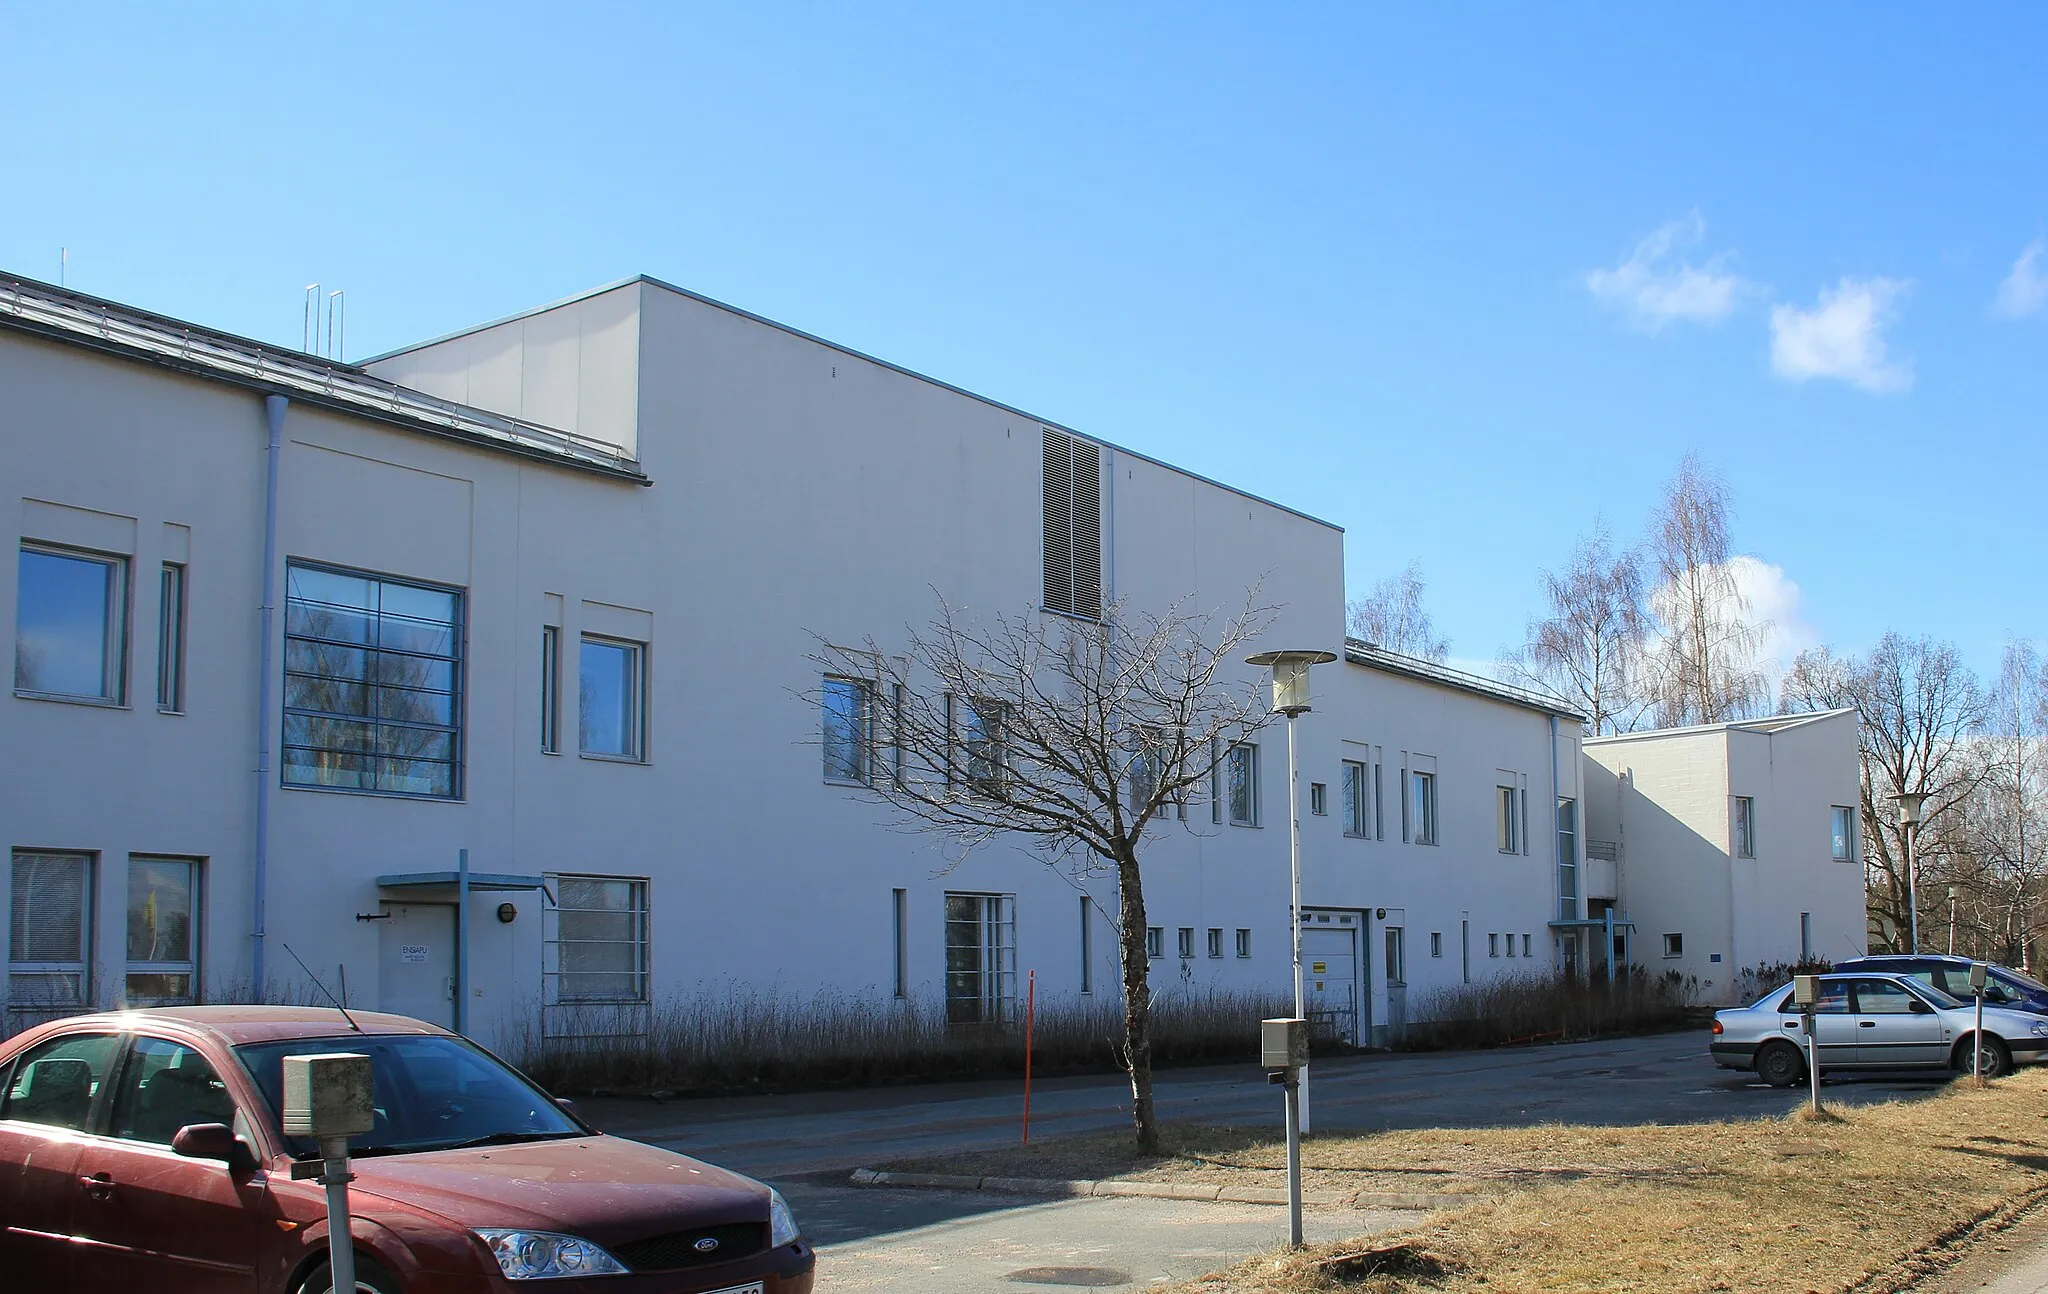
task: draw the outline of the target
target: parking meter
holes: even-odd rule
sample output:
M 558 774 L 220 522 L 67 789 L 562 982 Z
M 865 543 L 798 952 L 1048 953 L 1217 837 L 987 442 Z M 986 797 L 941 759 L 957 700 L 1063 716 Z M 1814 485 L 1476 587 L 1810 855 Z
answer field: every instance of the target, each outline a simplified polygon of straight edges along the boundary
M 1808 1055 L 1808 1068 L 1811 1108 L 1817 1116 L 1820 1112 L 1820 1069 L 1818 1061 L 1817 1032 L 1815 1018 L 1821 987 L 1819 975 L 1795 975 L 1793 983 L 1794 1004 L 1802 1016 L 1802 1030 L 1806 1038 Z
M 1277 1018 L 1261 1020 L 1262 1065 L 1268 1072 L 1269 1081 L 1282 1085 L 1285 1093 L 1285 1111 L 1290 1244 L 1297 1249 L 1303 1245 L 1300 1138 L 1300 1073 L 1309 1061 L 1308 1021 L 1297 1018 Z
M 332 1290 L 344 1292 L 356 1289 L 347 1186 L 352 1179 L 347 1160 L 347 1138 L 372 1131 L 375 1121 L 371 1057 L 356 1052 L 288 1056 L 282 1059 L 282 1129 L 286 1136 L 313 1138 L 318 1144 L 321 1162 L 293 1164 L 293 1179 L 316 1178 L 326 1189 Z

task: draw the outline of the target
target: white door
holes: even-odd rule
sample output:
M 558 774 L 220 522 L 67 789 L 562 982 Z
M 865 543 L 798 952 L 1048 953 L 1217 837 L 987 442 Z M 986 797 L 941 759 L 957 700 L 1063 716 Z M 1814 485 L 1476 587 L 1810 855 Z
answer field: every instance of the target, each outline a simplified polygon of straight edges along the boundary
M 1329 1029 L 1345 1043 L 1356 1044 L 1359 1036 L 1359 988 L 1357 970 L 1357 933 L 1354 926 L 1305 926 L 1302 932 L 1302 951 L 1305 997 L 1309 1018 L 1318 1032 Z
M 420 1019 L 448 1028 L 454 1028 L 455 906 L 446 904 L 385 904 L 389 919 L 380 922 L 379 1010 Z

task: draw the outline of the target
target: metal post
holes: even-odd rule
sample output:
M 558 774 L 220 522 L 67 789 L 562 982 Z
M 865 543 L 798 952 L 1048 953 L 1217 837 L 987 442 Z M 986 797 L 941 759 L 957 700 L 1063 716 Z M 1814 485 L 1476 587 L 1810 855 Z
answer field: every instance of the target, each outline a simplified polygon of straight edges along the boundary
M 1035 1020 L 1035 969 L 1027 973 L 1027 1002 L 1025 1028 L 1023 1105 L 1021 1146 L 1029 1147 L 1030 1106 L 1033 1050 L 1033 1036 Z
M 1306 1072 L 1305 1068 L 1290 1073 L 1283 1085 L 1286 1099 L 1286 1149 L 1290 1247 L 1298 1249 L 1304 1245 L 1301 1179 L 1302 1087 Z
M 1909 893 L 1909 953 L 1917 954 L 1919 950 L 1917 892 L 1917 868 L 1915 854 L 1917 824 L 1907 822 L 1902 828 Z
M 455 963 L 454 1032 L 467 1036 L 467 1004 L 469 985 L 469 913 L 470 897 L 469 852 L 465 847 L 458 852 L 456 929 L 455 936 Z
M 347 1159 L 348 1137 L 321 1137 L 319 1144 L 324 1170 L 320 1180 L 325 1189 L 329 1239 L 331 1288 L 339 1294 L 353 1294 L 356 1288 L 349 1210 L 348 1184 L 353 1178 Z
M 1957 887 L 1951 885 L 1948 889 L 1948 895 L 1950 907 L 1950 927 L 1947 952 L 1952 957 L 1955 953 L 1957 922 L 1958 894 Z
M 1815 1007 L 1811 1005 L 1804 1011 L 1804 1028 L 1807 1039 L 1811 1111 L 1816 1117 L 1822 1113 L 1820 1094 L 1821 1071 L 1818 1063 L 1817 1034 Z
M 1981 1045 L 1984 990 L 1981 986 L 1975 990 L 1975 1021 L 1973 1039 L 1973 1059 L 1972 1070 L 1977 1086 L 1984 1086 L 1982 1071 L 1983 1049 Z
M 1288 763 L 1288 813 L 1289 819 L 1292 944 L 1292 962 L 1295 1016 L 1307 1020 L 1302 949 L 1302 933 L 1298 766 L 1296 739 L 1296 713 L 1290 709 L 1286 716 Z M 1290 1118 L 1298 1118 L 1299 1132 L 1309 1129 L 1307 1090 L 1308 1066 L 1302 1065 L 1299 1078 L 1301 1092 L 1290 1096 Z M 1361 948 L 1358 952 L 1362 959 L 1368 951 Z

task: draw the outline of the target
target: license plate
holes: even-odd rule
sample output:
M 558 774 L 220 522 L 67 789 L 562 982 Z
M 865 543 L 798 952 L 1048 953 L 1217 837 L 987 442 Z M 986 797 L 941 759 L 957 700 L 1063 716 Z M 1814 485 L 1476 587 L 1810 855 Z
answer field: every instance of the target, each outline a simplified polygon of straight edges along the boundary
M 764 1294 L 764 1283 L 757 1281 L 745 1285 L 722 1288 L 714 1291 L 709 1291 L 708 1294 Z

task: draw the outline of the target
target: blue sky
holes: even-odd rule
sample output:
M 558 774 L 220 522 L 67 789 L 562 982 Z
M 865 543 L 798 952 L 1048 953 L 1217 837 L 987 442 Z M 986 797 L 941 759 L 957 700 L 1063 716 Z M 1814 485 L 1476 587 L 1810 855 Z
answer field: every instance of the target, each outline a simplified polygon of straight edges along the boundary
M 1537 582 L 1598 519 L 1632 539 L 1684 451 L 1696 448 L 1734 487 L 1737 547 L 1775 569 L 1758 586 L 1788 648 L 1819 640 L 1856 651 L 1889 627 L 1952 639 L 1987 672 L 2007 636 L 2048 634 L 2040 514 L 2048 465 L 2048 252 L 2024 259 L 2048 234 L 2047 8 L 1944 11 L 1884 5 L 1657 11 L 1585 6 L 730 6 L 351 5 L 345 24 L 294 6 L 1 6 L 0 267 L 52 279 L 67 245 L 72 286 L 278 343 L 298 343 L 304 283 L 346 287 L 355 358 L 646 271 L 1344 524 L 1354 593 L 1418 558 L 1455 657 L 1485 659 L 1519 640 Z

